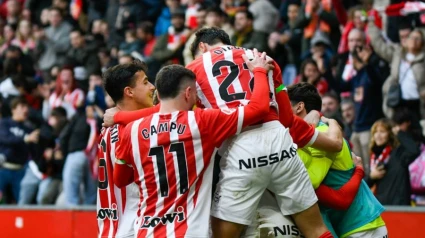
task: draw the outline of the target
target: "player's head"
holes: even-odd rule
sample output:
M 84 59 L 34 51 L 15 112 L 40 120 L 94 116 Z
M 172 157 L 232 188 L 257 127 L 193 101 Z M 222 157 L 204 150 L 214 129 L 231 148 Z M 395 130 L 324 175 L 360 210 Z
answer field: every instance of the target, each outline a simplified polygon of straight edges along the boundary
M 190 110 L 196 102 L 197 98 L 196 87 L 195 74 L 191 70 L 187 69 L 180 65 L 169 65 L 162 68 L 158 73 L 156 79 L 156 85 L 158 97 L 161 101 L 164 104 L 168 102 L 173 101 L 183 110 Z
M 103 76 L 105 89 L 116 104 L 121 104 L 120 107 L 126 107 L 127 110 L 133 110 L 150 107 L 153 105 L 153 92 L 155 88 L 148 80 L 147 75 L 146 77 L 147 68 L 146 64 L 140 61 L 136 60 L 130 63 L 117 65 L 108 69 Z
M 291 102 L 293 113 L 303 118 L 312 110 L 321 111 L 322 101 L 320 96 L 316 88 L 312 85 L 308 83 L 298 83 L 288 87 L 288 94 Z
M 191 52 L 193 57 L 206 52 L 210 50 L 219 44 L 230 45 L 231 43 L 229 35 L 223 30 L 219 28 L 215 27 L 210 27 L 212 28 L 205 28 L 200 30 L 196 32 L 196 37 L 194 41 L 191 46 Z

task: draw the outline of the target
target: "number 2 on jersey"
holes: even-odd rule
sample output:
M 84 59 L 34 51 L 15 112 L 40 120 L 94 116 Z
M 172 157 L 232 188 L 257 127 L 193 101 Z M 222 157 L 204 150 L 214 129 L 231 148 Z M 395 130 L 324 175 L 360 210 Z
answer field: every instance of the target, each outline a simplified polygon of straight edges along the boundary
M 229 93 L 228 89 L 240 74 L 240 70 L 238 65 L 231 61 L 227 60 L 220 60 L 213 65 L 212 69 L 212 73 L 214 77 L 221 76 L 221 67 L 229 67 L 229 72 L 222 82 L 219 87 L 219 93 L 221 98 L 226 102 L 231 102 L 237 100 L 242 100 L 246 99 L 246 92 Z M 249 85 L 251 93 L 252 93 L 254 85 L 254 76 L 249 81 Z M 249 70 L 248 66 L 243 62 L 243 70 Z M 270 92 L 270 99 L 274 95 Z
M 180 194 L 184 194 L 188 189 L 188 175 L 186 161 L 186 157 L 185 150 L 183 141 L 170 144 L 169 148 L 168 153 L 172 153 L 175 152 L 176 154 L 178 166 L 180 186 Z M 169 192 L 169 187 L 167 173 L 165 157 L 165 151 L 163 146 L 160 146 L 151 148 L 148 155 L 152 157 L 155 156 L 156 159 L 159 178 L 161 197 L 167 197 Z

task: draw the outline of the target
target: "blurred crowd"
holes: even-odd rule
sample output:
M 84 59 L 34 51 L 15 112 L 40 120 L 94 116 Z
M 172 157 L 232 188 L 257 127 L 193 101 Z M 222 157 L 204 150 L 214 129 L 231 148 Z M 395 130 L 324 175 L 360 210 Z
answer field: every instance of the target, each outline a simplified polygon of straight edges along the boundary
M 170 64 L 189 64 L 193 59 L 190 49 L 196 30 L 205 27 L 220 27 L 230 35 L 233 45 L 265 51 L 281 66 L 283 82 L 287 85 L 299 82 L 307 82 L 314 85 L 322 97 L 322 113 L 327 117 L 337 119 L 344 131 L 345 137 L 355 153 L 363 158 L 366 174 L 365 180 L 383 205 L 408 205 L 425 203 L 425 144 L 423 127 L 425 119 L 425 43 L 424 35 L 425 15 L 419 1 L 411 2 L 418 5 L 415 11 L 402 9 L 405 1 L 389 0 L 133 0 L 0 0 L 0 93 L 1 99 L 0 140 L 0 204 L 56 204 L 63 205 L 94 204 L 96 199 L 97 171 L 96 151 L 104 110 L 115 105 L 102 88 L 102 73 L 109 67 L 138 59 L 147 63 L 149 67 L 148 78 L 154 83 L 156 74 L 162 66 Z

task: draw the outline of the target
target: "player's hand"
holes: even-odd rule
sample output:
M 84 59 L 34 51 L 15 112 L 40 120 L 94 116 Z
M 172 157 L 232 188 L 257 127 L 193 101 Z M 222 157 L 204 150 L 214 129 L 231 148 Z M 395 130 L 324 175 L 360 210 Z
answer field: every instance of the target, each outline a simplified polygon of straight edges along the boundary
M 252 71 L 256 68 L 258 67 L 266 69 L 268 72 L 268 70 L 272 70 L 275 68 L 274 67 L 271 63 L 272 61 L 267 59 L 267 56 L 265 52 L 264 52 L 260 55 L 258 52 L 258 50 L 254 48 L 253 51 L 254 58 L 251 61 L 244 53 L 242 56 L 249 70 Z
M 120 110 L 116 107 L 112 107 L 114 108 L 107 109 L 104 114 L 103 117 L 103 122 L 102 126 L 105 127 L 110 127 L 114 125 L 115 124 L 114 119 L 115 114 Z
M 308 124 L 316 126 L 319 122 L 320 121 L 320 117 L 321 117 L 319 112 L 315 110 L 311 110 L 304 118 L 304 122 L 305 120 Z

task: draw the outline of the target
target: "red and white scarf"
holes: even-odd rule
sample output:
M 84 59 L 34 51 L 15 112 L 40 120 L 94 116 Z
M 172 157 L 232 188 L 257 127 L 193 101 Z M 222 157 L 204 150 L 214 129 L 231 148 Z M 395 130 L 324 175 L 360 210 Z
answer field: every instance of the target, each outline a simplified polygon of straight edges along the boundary
M 390 154 L 392 150 L 392 147 L 388 145 L 389 146 L 386 146 L 379 156 L 378 155 L 377 159 L 375 153 L 372 153 L 370 160 L 371 166 L 372 168 L 372 165 L 376 165 L 380 163 L 387 164 L 390 158 Z

